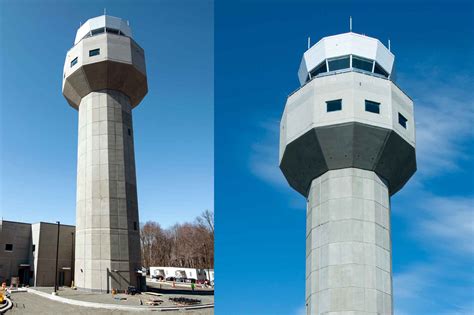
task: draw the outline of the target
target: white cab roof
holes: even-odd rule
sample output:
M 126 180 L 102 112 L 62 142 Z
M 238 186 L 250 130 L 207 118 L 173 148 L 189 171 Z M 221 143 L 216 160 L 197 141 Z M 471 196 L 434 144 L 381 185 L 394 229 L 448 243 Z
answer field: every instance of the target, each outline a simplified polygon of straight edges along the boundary
M 132 37 L 132 32 L 129 26 L 127 21 L 117 17 L 103 15 L 98 17 L 92 18 L 86 21 L 77 31 L 75 40 L 74 44 L 76 44 L 90 32 L 94 30 L 106 27 L 118 30 L 123 34 L 128 37 Z
M 298 75 L 301 84 L 305 83 L 309 72 L 326 59 L 350 55 L 355 55 L 376 61 L 384 70 L 391 74 L 394 61 L 394 55 L 377 39 L 363 35 L 350 32 L 337 35 L 325 37 L 323 38 L 305 52 L 302 59 Z

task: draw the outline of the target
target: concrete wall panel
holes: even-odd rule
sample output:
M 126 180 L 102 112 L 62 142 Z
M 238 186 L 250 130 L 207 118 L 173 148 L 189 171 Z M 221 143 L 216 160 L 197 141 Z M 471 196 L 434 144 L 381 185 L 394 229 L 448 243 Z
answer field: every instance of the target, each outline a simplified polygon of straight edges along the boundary
M 75 270 L 77 287 L 97 291 L 107 291 L 113 288 L 124 290 L 130 285 L 137 286 L 135 270 L 141 267 L 139 233 L 138 228 L 139 224 L 133 141 L 132 108 L 128 96 L 114 90 L 103 90 L 98 92 L 92 92 L 82 99 L 79 109 L 79 122 L 80 128 L 79 139 L 84 139 L 87 144 L 92 141 L 92 145 L 80 146 L 78 155 L 77 208 L 77 227 L 78 241 L 76 245 L 77 258 L 81 267 Z
M 313 181 L 308 199 L 306 261 L 306 301 L 308 314 L 335 314 L 339 312 L 360 312 L 357 314 L 392 314 L 391 255 L 391 246 L 389 220 L 389 198 L 388 187 L 374 172 L 350 168 L 328 172 Z M 326 195 L 325 185 L 329 188 Z
M 107 33 L 103 33 L 82 40 L 69 50 L 67 54 L 64 66 L 63 83 L 63 94 L 71 106 L 77 109 L 82 99 L 92 91 L 98 91 L 104 89 L 113 89 L 122 92 L 127 95 L 130 99 L 132 107 L 136 107 L 146 94 L 148 90 L 147 86 L 145 60 L 143 49 L 132 39 L 128 37 Z M 100 55 L 89 56 L 89 51 L 94 49 L 100 49 Z M 77 57 L 77 62 L 74 66 L 70 63 Z

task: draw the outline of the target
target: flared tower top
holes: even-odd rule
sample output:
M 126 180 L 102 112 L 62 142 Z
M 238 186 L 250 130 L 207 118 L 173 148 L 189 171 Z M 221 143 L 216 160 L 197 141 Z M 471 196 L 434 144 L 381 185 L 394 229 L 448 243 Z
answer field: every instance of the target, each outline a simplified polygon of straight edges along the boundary
M 378 39 L 351 32 L 325 37 L 324 37 L 306 51 L 303 55 L 298 73 L 299 80 L 302 86 L 315 77 L 323 75 L 332 74 L 338 71 L 361 71 L 394 80 L 394 56 Z
M 132 32 L 130 27 L 128 21 L 120 18 L 106 15 L 95 17 L 87 20 L 78 30 L 75 37 L 74 46 L 84 38 L 96 35 L 104 32 L 117 34 L 129 37 L 132 37 Z

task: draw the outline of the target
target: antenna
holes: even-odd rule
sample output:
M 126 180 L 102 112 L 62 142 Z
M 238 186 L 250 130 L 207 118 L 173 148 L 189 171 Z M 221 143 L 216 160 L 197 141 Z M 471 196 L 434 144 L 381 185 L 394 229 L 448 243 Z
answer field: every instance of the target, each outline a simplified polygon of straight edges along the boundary
M 104 15 L 106 15 L 106 8 L 104 8 Z
M 391 51 L 391 42 L 389 38 L 388 41 L 388 50 Z
M 311 41 L 310 37 L 308 37 L 307 48 L 309 49 L 311 46 Z
M 350 16 L 350 22 L 349 20 L 350 24 L 349 22 L 350 26 L 350 32 L 352 32 L 352 16 Z

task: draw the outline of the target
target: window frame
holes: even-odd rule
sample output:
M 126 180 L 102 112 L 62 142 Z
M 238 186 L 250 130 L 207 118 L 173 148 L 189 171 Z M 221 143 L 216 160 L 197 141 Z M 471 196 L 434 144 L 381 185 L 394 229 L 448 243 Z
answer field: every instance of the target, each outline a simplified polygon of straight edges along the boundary
M 373 72 L 374 66 L 375 61 L 373 60 L 362 57 L 355 55 L 351 55 L 351 69 L 357 69 L 357 70 L 366 72 L 371 73 Z M 354 58 L 359 61 L 364 62 L 366 62 L 368 65 L 370 62 L 370 70 L 362 69 L 363 68 L 354 67 Z
M 78 57 L 76 57 L 72 60 L 71 61 L 70 66 L 71 68 L 75 66 L 78 62 Z
M 373 72 L 374 74 L 382 76 L 386 78 L 389 78 L 389 73 L 379 64 L 375 61 L 374 64 Z M 376 72 L 376 70 L 377 68 L 379 72 Z
M 95 48 L 97 49 L 93 49 L 89 50 L 89 57 L 92 57 L 100 55 L 100 48 Z
M 398 113 L 398 120 L 399 126 L 400 124 L 403 128 L 408 129 L 408 119 L 403 115 L 399 112 Z
M 342 71 L 340 70 L 350 69 L 351 63 L 351 55 L 344 55 L 346 56 L 342 56 L 333 58 L 326 59 L 327 61 L 327 72 Z M 330 64 L 331 62 L 341 60 L 345 60 L 347 59 L 348 61 L 348 66 L 337 69 L 331 69 Z
M 327 65 L 325 61 L 323 61 L 315 67 L 309 72 L 309 79 L 311 79 L 317 76 L 322 73 L 326 73 L 328 72 L 327 67 Z
M 327 113 L 341 111 L 342 109 L 342 99 L 336 99 L 332 100 L 326 101 L 326 111 Z M 330 106 L 334 106 L 337 102 L 339 106 L 338 108 L 331 108 L 330 110 Z
M 380 111 L 381 103 L 365 99 L 365 111 L 367 112 L 376 114 L 380 114 Z M 371 110 L 374 109 L 377 108 L 377 110 Z

